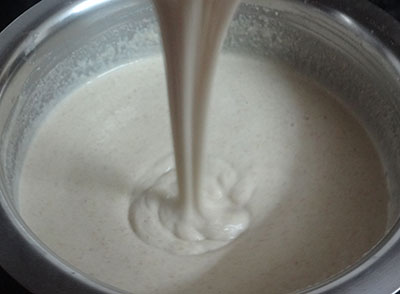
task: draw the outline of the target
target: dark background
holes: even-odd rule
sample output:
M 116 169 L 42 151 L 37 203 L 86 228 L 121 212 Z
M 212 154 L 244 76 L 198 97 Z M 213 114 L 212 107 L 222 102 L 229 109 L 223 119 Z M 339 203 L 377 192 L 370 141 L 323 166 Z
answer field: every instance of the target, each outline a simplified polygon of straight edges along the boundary
M 12 21 L 23 12 L 30 7 L 40 1 L 36 0 L 0 0 L 0 31 L 8 25 Z M 3 270 L 2 270 L 0 266 L 0 294 L 31 294 L 30 292 L 24 289 Z M 373 3 L 385 10 L 400 21 L 400 0 L 369 0 Z M 351 1 L 359 1 L 357 0 L 348 0 Z M 390 294 L 388 293 L 381 293 L 384 294 Z

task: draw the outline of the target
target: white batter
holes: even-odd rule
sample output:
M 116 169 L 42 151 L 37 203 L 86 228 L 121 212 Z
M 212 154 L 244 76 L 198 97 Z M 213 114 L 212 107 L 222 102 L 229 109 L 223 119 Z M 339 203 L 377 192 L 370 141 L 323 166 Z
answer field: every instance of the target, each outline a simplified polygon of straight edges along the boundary
M 81 270 L 98 279 L 134 293 L 180 293 L 254 293 L 283 294 L 307 286 L 328 277 L 356 261 L 383 236 L 386 223 L 387 192 L 380 162 L 370 141 L 362 127 L 326 92 L 311 82 L 270 61 L 241 56 L 222 55 L 210 107 L 207 142 L 210 161 L 217 166 L 214 170 L 224 170 L 228 176 L 212 183 L 222 189 L 232 182 L 250 181 L 256 189 L 248 203 L 251 219 L 248 229 L 234 241 L 219 250 L 200 255 L 184 256 L 172 254 L 143 242 L 133 231 L 128 216 L 131 203 L 156 175 L 173 165 L 172 148 L 165 79 L 161 57 L 140 60 L 101 77 L 74 92 L 55 108 L 37 131 L 26 156 L 20 183 L 20 210 L 24 219 L 41 240 L 60 256 Z M 250 192 L 239 191 L 242 196 Z M 249 186 L 244 182 L 240 189 Z
M 175 254 L 199 254 L 220 248 L 239 236 L 248 226 L 251 217 L 245 207 L 252 193 L 252 183 L 243 183 L 230 165 L 216 158 L 205 160 L 205 131 L 209 100 L 209 94 L 217 57 L 231 18 L 239 1 L 235 0 L 154 0 L 161 28 L 168 86 L 168 97 L 173 139 L 175 165 L 171 162 L 165 162 L 151 169 L 151 181 L 140 191 L 136 192 L 142 196 L 135 198 L 131 206 L 130 219 L 134 230 L 142 240 L 153 246 L 161 248 Z

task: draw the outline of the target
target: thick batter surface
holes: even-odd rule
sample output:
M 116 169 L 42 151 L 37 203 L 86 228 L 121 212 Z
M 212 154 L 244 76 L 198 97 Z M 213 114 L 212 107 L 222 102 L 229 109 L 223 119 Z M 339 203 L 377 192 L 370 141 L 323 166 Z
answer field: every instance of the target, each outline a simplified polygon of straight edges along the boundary
M 148 245 L 133 232 L 129 215 L 130 206 L 156 176 L 172 169 L 174 165 L 166 89 L 162 59 L 158 57 L 141 60 L 102 76 L 74 92 L 54 109 L 36 132 L 26 156 L 20 183 L 20 211 L 26 222 L 42 241 L 61 257 L 84 272 L 98 279 L 134 293 L 186 293 L 255 293 L 282 294 L 310 285 L 332 275 L 356 261 L 383 236 L 386 223 L 387 192 L 380 162 L 367 134 L 352 116 L 340 106 L 332 96 L 316 85 L 281 66 L 268 61 L 233 55 L 223 55 L 217 73 L 208 122 L 208 160 L 217 174 L 209 174 L 211 187 L 215 191 L 236 182 L 240 195 L 252 194 L 246 207 L 250 214 L 249 228 L 230 244 L 218 250 L 199 255 L 182 256 Z M 176 189 L 173 173 L 159 183 L 168 189 Z M 225 176 L 217 178 L 221 170 Z

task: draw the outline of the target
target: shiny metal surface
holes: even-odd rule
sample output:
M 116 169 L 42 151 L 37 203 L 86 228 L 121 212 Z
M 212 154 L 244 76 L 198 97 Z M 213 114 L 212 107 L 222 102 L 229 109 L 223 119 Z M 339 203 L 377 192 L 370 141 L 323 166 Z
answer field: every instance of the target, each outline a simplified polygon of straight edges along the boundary
M 18 19 L 0 34 L 0 239 L 0 264 L 26 287 L 35 293 L 125 293 L 87 277 L 57 257 L 38 240 L 19 216 L 17 193 L 18 177 L 25 151 L 33 132 L 45 114 L 70 91 L 93 77 L 143 56 L 160 53 L 155 18 L 149 0 L 85 0 L 81 1 L 43 0 Z M 400 288 L 400 145 L 400 24 L 365 1 L 327 0 L 247 0 L 240 8 L 235 25 L 229 33 L 224 50 L 236 51 L 279 59 L 312 78 L 342 97 L 342 103 L 352 110 L 371 135 L 383 161 L 391 194 L 390 215 L 387 236 L 359 262 L 330 280 L 301 292 L 312 294 L 355 294 L 362 293 L 391 294 Z

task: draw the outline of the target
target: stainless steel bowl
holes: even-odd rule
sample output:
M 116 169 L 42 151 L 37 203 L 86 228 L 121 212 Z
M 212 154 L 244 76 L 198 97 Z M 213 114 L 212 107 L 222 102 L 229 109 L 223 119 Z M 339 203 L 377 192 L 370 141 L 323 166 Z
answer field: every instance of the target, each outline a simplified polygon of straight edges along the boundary
M 143 56 L 160 53 L 157 27 L 150 0 L 84 0 L 80 1 L 44 0 L 19 18 L 0 34 L 0 265 L 26 287 L 36 293 L 125 293 L 90 278 L 60 259 L 35 237 L 18 213 L 18 182 L 21 166 L 32 132 L 51 107 L 59 102 L 68 92 L 101 73 Z M 371 135 L 383 162 L 391 195 L 388 228 L 385 237 L 357 263 L 332 278 L 302 292 L 311 294 L 328 293 L 332 294 L 361 293 L 391 294 L 400 288 L 400 139 L 400 24 L 365 1 L 327 0 L 250 0 L 242 4 L 225 44 L 224 50 L 247 52 L 279 59 L 319 82 L 342 98 L 342 103 L 352 110 Z

